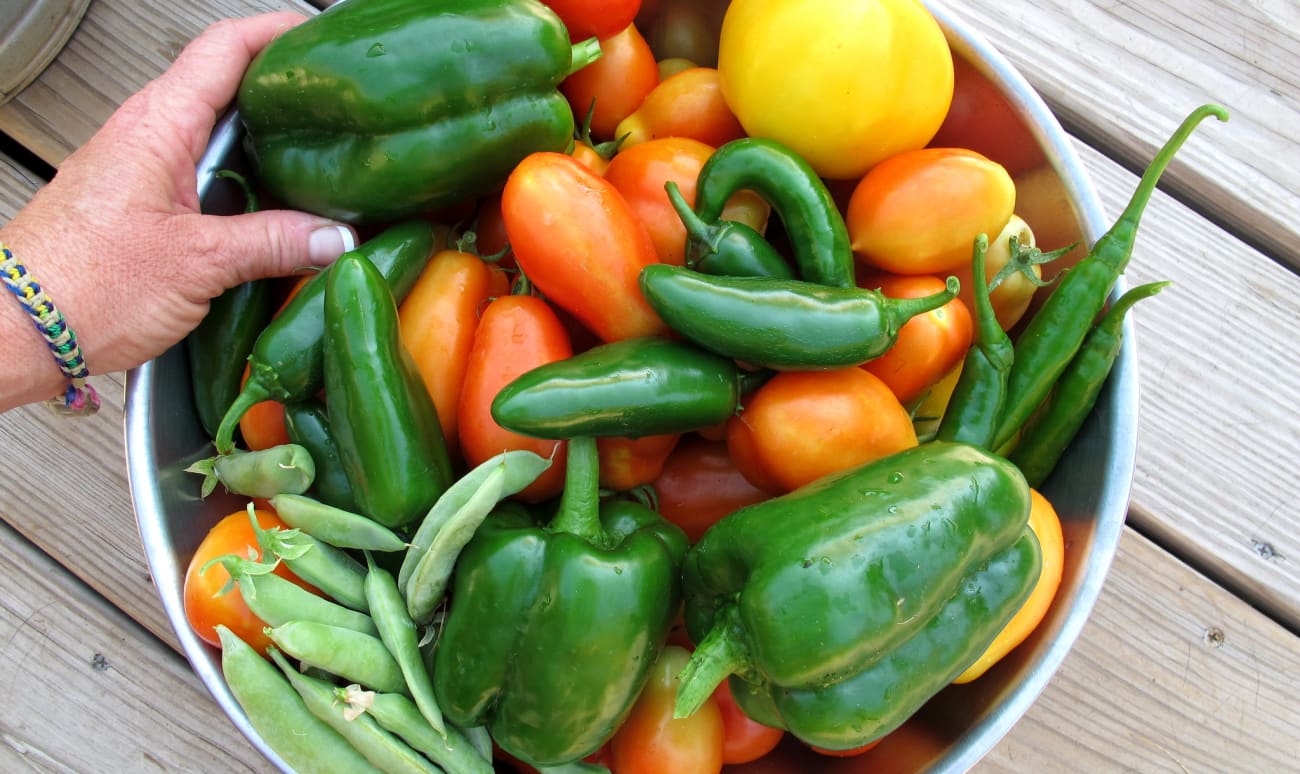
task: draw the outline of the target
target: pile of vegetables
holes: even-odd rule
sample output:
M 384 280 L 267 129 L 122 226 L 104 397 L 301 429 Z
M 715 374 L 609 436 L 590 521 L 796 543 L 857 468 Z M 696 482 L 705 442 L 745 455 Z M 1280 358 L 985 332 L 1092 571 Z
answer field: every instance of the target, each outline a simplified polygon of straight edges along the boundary
M 1039 490 L 1090 411 L 1119 351 L 1126 311 L 1167 284 L 1143 285 L 1106 304 L 1129 259 L 1141 211 L 1174 152 L 1215 105 L 1194 111 L 1155 159 L 1117 223 L 1029 309 L 1047 264 L 1073 247 L 1043 253 L 1018 209 L 1013 171 L 975 149 L 942 145 L 957 86 L 953 60 L 938 24 L 915 0 L 735 0 L 695 58 L 657 56 L 642 31 L 667 47 L 659 2 L 563 0 L 350 0 L 287 32 L 253 61 L 238 96 L 252 170 L 246 195 L 354 222 L 364 242 L 327 269 L 286 284 L 262 280 L 226 293 L 189 341 L 196 406 L 218 454 L 194 465 L 204 497 L 219 484 L 250 502 L 215 525 L 194 556 L 185 583 L 186 612 L 196 633 L 218 648 L 231 691 L 264 741 L 298 771 L 492 771 L 494 760 L 530 769 L 703 772 L 761 759 L 783 742 L 842 757 L 874 747 L 949 683 L 974 681 L 1031 633 L 1048 610 L 1062 574 L 1061 522 Z

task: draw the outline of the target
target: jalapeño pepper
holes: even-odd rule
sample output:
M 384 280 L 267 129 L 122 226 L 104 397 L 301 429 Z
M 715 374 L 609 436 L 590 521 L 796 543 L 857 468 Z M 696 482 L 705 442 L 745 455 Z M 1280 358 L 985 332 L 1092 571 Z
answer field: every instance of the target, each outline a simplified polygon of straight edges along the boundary
M 580 760 L 609 739 L 630 710 L 664 644 L 680 600 L 680 561 L 688 543 L 682 531 L 639 503 L 618 499 L 599 502 L 596 440 L 589 437 L 569 441 L 565 489 L 556 517 L 542 527 L 516 509 L 503 509 L 489 516 L 462 552 L 456 566 L 450 608 L 434 656 L 435 692 L 446 719 L 461 727 L 486 725 L 496 743 L 509 754 L 538 767 Z
M 286 403 L 314 396 L 323 385 L 324 337 L 324 289 L 332 267 L 314 277 L 302 287 L 280 313 L 259 335 L 249 356 L 249 375 L 240 392 L 223 417 L 215 438 L 216 450 L 222 454 L 228 453 L 234 448 L 233 433 L 244 413 L 254 404 L 269 399 Z M 391 227 L 364 243 L 353 252 L 367 258 L 384 276 L 394 297 L 400 301 L 415 283 L 433 252 L 434 229 L 424 220 L 412 220 Z
M 276 197 L 291 206 L 349 222 L 376 222 L 404 218 L 477 196 L 500 186 L 511 169 L 530 152 L 567 150 L 575 131 L 573 112 L 557 88 L 562 79 L 600 55 L 596 39 L 573 44 L 561 20 L 537 0 L 352 0 L 338 5 L 291 29 L 266 46 L 247 69 L 238 94 L 239 112 L 248 133 L 246 143 L 261 180 Z
M 709 697 L 721 680 L 732 674 L 730 686 L 743 711 L 761 723 L 789 730 L 807 743 L 835 751 L 859 747 L 887 734 L 980 656 L 1033 588 L 1041 563 L 1039 545 L 1028 525 L 1031 492 L 1020 472 L 1007 461 L 967 444 L 932 442 L 823 479 L 783 496 L 738 510 L 717 522 L 688 553 L 683 572 L 686 624 L 697 646 L 679 686 L 676 715 L 687 716 Z
M 352 251 L 339 258 L 328 273 L 324 298 L 325 334 L 324 378 L 329 422 L 337 441 L 338 452 L 359 511 L 387 527 L 401 527 L 423 516 L 450 484 L 453 473 L 436 411 L 419 372 L 400 339 L 396 302 L 382 275 L 366 257 Z
M 703 348 L 756 366 L 778 370 L 810 370 L 855 366 L 882 355 L 894 342 L 902 325 L 914 316 L 938 308 L 958 294 L 957 279 L 950 277 L 945 291 L 926 297 L 892 299 L 876 290 L 829 287 L 808 282 L 767 277 L 710 276 L 681 267 L 659 264 L 643 268 L 639 283 L 648 302 L 671 328 Z

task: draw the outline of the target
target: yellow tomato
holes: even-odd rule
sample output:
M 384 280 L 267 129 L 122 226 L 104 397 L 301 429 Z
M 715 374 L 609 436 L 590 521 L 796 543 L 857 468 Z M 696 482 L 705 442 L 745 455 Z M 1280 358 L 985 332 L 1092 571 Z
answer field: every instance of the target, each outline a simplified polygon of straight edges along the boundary
M 953 681 L 958 684 L 969 682 L 977 678 L 1028 637 L 1045 616 L 1055 596 L 1062 578 L 1064 555 L 1064 542 L 1062 529 L 1058 514 L 1048 500 L 1036 490 L 1031 490 L 1032 508 L 1028 523 L 1040 544 L 1042 559 L 1040 576 L 1026 601 L 980 657 Z
M 821 176 L 834 179 L 855 179 L 885 157 L 925 146 L 941 126 L 953 98 L 954 72 L 951 52 L 937 21 L 918 0 L 733 0 L 727 9 L 720 36 L 718 66 L 724 96 L 749 135 L 778 140 L 804 157 Z

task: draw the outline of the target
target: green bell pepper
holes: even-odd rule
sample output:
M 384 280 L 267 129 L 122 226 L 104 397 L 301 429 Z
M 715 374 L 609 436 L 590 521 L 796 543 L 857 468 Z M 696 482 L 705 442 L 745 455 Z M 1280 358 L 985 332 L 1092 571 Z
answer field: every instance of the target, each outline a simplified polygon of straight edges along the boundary
M 892 731 L 980 655 L 1031 592 L 1042 566 L 1039 545 L 1028 525 L 1031 492 L 1019 471 L 1007 461 L 967 444 L 933 442 L 827 477 L 784 496 L 738 510 L 715 524 L 688 553 L 683 569 L 687 629 L 698 646 L 682 676 L 676 709 L 678 716 L 691 715 L 727 676 L 739 706 L 755 720 L 788 730 L 807 743 L 831 750 L 855 749 Z
M 401 527 L 423 517 L 452 482 L 452 467 L 436 411 L 421 375 L 399 336 L 397 303 L 382 274 L 366 257 L 354 251 L 341 256 L 329 270 L 324 297 L 325 333 L 324 378 L 328 422 L 335 435 L 338 453 L 359 512 L 388 527 Z
M 607 742 L 629 712 L 663 646 L 680 601 L 680 563 L 688 542 L 682 531 L 639 503 L 623 500 L 599 501 L 596 441 L 587 436 L 569 441 L 565 490 L 556 516 L 547 526 L 539 526 L 517 509 L 502 509 L 490 515 L 461 554 L 456 566 L 449 610 L 434 656 L 433 672 L 437 699 L 448 721 L 462 727 L 486 725 L 496 743 L 508 753 L 537 767 L 577 761 Z
M 566 99 L 556 89 L 563 78 L 600 56 L 596 39 L 572 44 L 564 24 L 548 7 L 534 0 L 349 0 L 289 30 L 268 45 L 251 63 L 238 91 L 238 109 L 247 133 L 246 147 L 262 182 L 282 203 L 352 223 L 388 221 L 408 217 L 487 193 L 500 185 L 519 160 L 536 151 L 565 151 L 573 141 L 575 121 Z

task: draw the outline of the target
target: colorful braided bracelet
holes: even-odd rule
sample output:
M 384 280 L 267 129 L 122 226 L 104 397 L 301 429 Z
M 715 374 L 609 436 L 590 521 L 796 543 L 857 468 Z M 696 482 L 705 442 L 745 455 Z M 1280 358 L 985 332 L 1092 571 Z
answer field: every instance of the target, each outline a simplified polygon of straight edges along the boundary
M 69 381 L 63 394 L 49 399 L 46 404 L 59 413 L 82 415 L 94 414 L 99 408 L 100 400 L 93 386 L 86 383 L 89 373 L 75 336 L 61 313 L 22 263 L 18 261 L 6 245 L 0 243 L 3 259 L 0 263 L 0 272 L 6 286 L 31 317 L 37 330 L 45 340 L 59 367 Z

